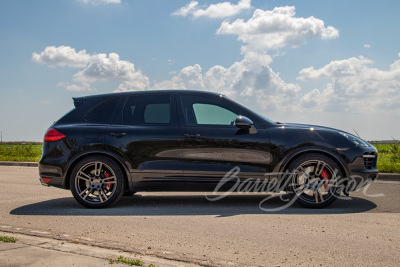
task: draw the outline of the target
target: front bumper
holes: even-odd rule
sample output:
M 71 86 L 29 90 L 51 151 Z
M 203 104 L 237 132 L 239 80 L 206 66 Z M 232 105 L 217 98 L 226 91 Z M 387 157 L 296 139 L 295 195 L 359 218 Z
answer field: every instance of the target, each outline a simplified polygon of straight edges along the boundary
M 352 174 L 348 177 L 347 178 L 346 191 L 348 192 L 352 192 L 364 187 L 372 182 L 377 179 L 379 171 L 376 169 L 369 169 L 367 170 L 352 170 Z
M 364 187 L 372 182 L 378 178 L 379 172 L 376 168 L 377 159 L 377 155 L 375 152 L 374 154 L 370 153 L 365 153 L 362 157 L 358 157 L 350 164 L 348 166 L 350 173 L 346 180 L 346 192 L 352 192 Z

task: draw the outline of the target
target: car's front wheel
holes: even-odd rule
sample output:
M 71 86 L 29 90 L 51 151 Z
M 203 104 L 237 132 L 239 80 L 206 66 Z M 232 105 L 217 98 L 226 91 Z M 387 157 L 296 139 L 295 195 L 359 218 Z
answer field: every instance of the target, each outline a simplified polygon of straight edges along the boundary
M 72 194 L 77 201 L 84 206 L 90 208 L 103 208 L 117 202 L 122 196 L 124 189 L 124 182 L 125 182 L 123 174 L 119 166 L 112 160 L 103 156 L 91 156 L 80 160 L 73 170 L 70 181 L 70 186 Z
M 316 153 L 312 153 L 301 156 L 293 161 L 289 166 L 288 170 L 290 173 L 290 179 L 287 186 L 287 190 L 291 198 L 295 198 L 296 202 L 304 206 L 314 208 L 320 208 L 325 207 L 333 203 L 337 199 L 341 192 L 340 184 L 339 180 L 343 178 L 341 171 L 337 163 L 328 156 Z

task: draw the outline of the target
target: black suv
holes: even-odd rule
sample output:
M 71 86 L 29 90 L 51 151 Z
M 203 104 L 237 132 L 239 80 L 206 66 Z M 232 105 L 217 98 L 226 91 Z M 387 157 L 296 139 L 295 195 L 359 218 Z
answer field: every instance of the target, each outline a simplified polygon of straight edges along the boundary
M 39 163 L 40 180 L 43 185 L 69 189 L 77 201 L 86 207 L 95 208 L 105 207 L 118 201 L 123 194 L 132 194 L 139 191 L 207 191 L 220 192 L 238 190 L 268 188 L 268 192 L 286 191 L 301 204 L 310 207 L 323 207 L 329 205 L 342 193 L 347 194 L 365 185 L 379 175 L 376 167 L 377 151 L 372 145 L 355 136 L 335 129 L 317 126 L 276 123 L 217 93 L 182 90 L 156 91 L 117 93 L 74 98 L 74 108 L 50 127 L 45 135 L 42 157 Z

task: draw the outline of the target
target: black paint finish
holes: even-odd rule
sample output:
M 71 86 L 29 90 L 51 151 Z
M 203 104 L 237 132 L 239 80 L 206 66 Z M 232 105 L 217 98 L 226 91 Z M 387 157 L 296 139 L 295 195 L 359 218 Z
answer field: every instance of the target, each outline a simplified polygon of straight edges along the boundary
M 317 126 L 275 123 L 258 115 L 245 107 L 221 95 L 207 92 L 180 90 L 165 90 L 161 91 L 134 92 L 81 97 L 75 99 L 75 108 L 50 127 L 63 133 L 66 137 L 58 141 L 44 143 L 42 157 L 39 163 L 39 173 L 41 178 L 51 179 L 48 185 L 68 189 L 71 170 L 79 160 L 90 155 L 105 155 L 117 162 L 126 175 L 130 191 L 203 191 L 214 190 L 215 186 L 226 173 L 236 166 L 240 167 L 239 178 L 244 179 L 271 179 L 271 173 L 281 173 L 297 156 L 316 152 L 329 156 L 339 165 L 346 177 L 357 175 L 361 183 L 369 178 L 375 179 L 378 173 L 376 169 L 376 157 L 370 165 L 366 164 L 365 155 L 377 155 L 376 149 L 371 145 L 349 134 L 347 138 L 336 129 Z M 226 124 L 209 124 L 193 121 L 196 104 L 202 107 L 217 106 L 242 117 Z M 156 110 L 166 112 L 170 114 L 157 114 Z M 359 140 L 358 146 L 353 140 Z M 282 178 L 279 174 L 273 176 Z

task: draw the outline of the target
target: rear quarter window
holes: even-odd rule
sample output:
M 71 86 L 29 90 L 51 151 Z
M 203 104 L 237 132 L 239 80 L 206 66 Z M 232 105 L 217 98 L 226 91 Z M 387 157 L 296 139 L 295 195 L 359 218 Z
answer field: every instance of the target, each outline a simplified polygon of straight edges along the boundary
M 96 106 L 92 109 L 86 114 L 85 119 L 87 122 L 104 124 L 111 123 L 112 120 L 115 113 L 115 110 L 118 104 L 120 99 L 118 98 L 113 98 L 115 99 L 108 100 Z

